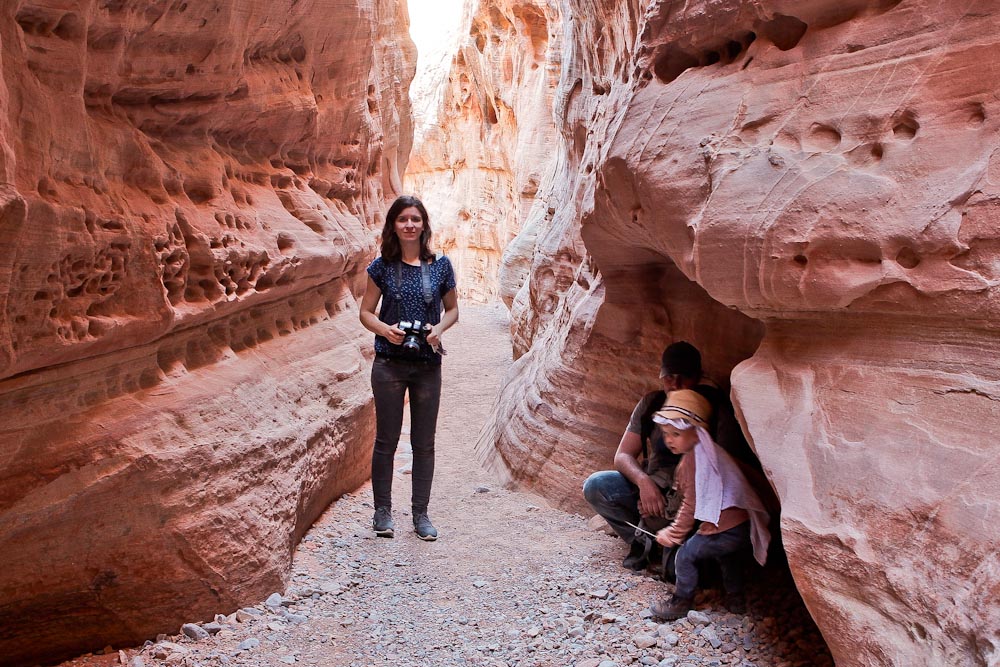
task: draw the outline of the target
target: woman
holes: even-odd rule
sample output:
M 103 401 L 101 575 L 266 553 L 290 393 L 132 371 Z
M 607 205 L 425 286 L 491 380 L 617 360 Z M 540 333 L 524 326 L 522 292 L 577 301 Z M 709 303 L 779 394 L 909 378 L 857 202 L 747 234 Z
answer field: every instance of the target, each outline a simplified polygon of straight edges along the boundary
M 393 537 L 394 529 L 391 513 L 391 492 L 394 456 L 402 427 L 404 395 L 409 390 L 413 458 L 412 475 L 412 514 L 415 533 L 423 540 L 436 540 L 438 534 L 427 514 L 434 469 L 434 442 L 441 387 L 441 335 L 458 321 L 458 306 L 454 271 L 447 257 L 437 258 L 430 248 L 431 229 L 425 207 L 417 197 L 401 196 L 389 208 L 382 234 L 380 256 L 369 265 L 367 287 L 362 300 L 360 318 L 363 325 L 376 335 L 372 382 L 376 414 L 376 436 L 372 460 L 372 481 L 375 509 L 372 529 L 381 537 Z M 401 322 L 410 326 L 406 331 L 398 326 Z M 381 298 L 382 304 L 377 316 L 376 308 Z M 430 328 L 415 328 L 426 322 Z

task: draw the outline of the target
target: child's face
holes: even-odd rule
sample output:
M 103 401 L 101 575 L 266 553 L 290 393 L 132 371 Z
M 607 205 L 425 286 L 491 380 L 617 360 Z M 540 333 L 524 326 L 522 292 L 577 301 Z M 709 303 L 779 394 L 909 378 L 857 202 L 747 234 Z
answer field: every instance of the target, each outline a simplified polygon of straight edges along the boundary
M 696 429 L 692 427 L 685 430 L 681 430 L 671 425 L 665 424 L 661 426 L 664 442 L 670 451 L 678 455 L 686 453 L 692 450 L 698 441 L 698 437 Z

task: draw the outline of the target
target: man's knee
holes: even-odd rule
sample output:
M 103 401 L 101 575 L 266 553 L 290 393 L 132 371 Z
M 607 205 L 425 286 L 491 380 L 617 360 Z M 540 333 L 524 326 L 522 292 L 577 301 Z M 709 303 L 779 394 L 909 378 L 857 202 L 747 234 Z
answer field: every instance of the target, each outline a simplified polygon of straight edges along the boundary
M 584 498 L 592 505 L 599 504 L 607 504 L 609 496 L 607 492 L 610 486 L 615 480 L 610 479 L 613 475 L 621 475 L 615 471 L 599 471 L 594 473 L 584 482 L 583 489 Z

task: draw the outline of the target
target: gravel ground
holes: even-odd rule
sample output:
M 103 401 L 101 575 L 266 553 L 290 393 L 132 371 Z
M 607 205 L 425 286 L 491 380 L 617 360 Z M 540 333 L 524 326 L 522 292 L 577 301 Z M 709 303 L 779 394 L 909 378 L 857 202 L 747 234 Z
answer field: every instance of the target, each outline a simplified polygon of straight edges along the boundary
M 795 591 L 786 569 L 778 565 L 756 573 L 747 616 L 724 612 L 716 590 L 699 594 L 696 611 L 678 622 L 659 624 L 648 618 L 649 599 L 669 594 L 670 587 L 649 574 L 633 574 L 620 567 L 625 545 L 580 517 L 549 508 L 538 498 L 500 488 L 477 464 L 472 449 L 511 358 L 505 308 L 501 306 L 463 306 L 461 323 L 448 334 L 444 393 L 437 442 L 437 466 L 430 514 L 442 537 L 436 542 L 422 542 L 410 531 L 408 443 L 401 442 L 394 485 L 395 539 L 376 538 L 371 531 L 372 495 L 368 484 L 333 504 L 304 538 L 297 551 L 288 588 L 251 607 L 211 619 L 194 619 L 178 633 L 138 647 L 85 656 L 63 664 L 75 667 L 122 664 L 138 667 L 162 665 L 196 667 L 309 665 L 363 667 L 371 665 L 425 666 L 440 665 L 615 667 L 624 665 L 780 667 L 833 665 L 826 648 Z

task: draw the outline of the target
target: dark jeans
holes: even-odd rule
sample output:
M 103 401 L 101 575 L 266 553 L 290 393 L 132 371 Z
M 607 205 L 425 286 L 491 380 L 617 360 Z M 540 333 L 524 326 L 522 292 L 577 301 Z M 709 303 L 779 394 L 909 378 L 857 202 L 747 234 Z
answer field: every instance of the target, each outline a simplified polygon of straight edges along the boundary
M 744 588 L 743 570 L 744 556 L 751 548 L 750 529 L 750 521 L 746 522 L 718 534 L 708 535 L 694 534 L 678 550 L 675 561 L 676 579 L 675 596 L 688 599 L 693 598 L 698 585 L 698 562 L 711 559 L 719 561 L 725 592 L 737 594 L 742 593 Z
M 375 507 L 392 507 L 391 493 L 394 457 L 402 427 L 405 393 L 409 392 L 411 424 L 411 443 L 413 454 L 412 479 L 412 506 L 414 512 L 427 512 L 433 478 L 435 433 L 441 393 L 441 366 L 375 357 L 371 378 L 376 414 L 376 436 L 372 459 L 372 483 Z
M 639 493 L 638 488 L 617 471 L 600 471 L 592 474 L 585 482 L 583 488 L 583 495 L 596 513 L 603 517 L 617 534 L 628 543 L 633 542 L 635 535 L 635 529 L 627 525 L 626 521 L 638 526 L 640 518 L 638 509 Z

